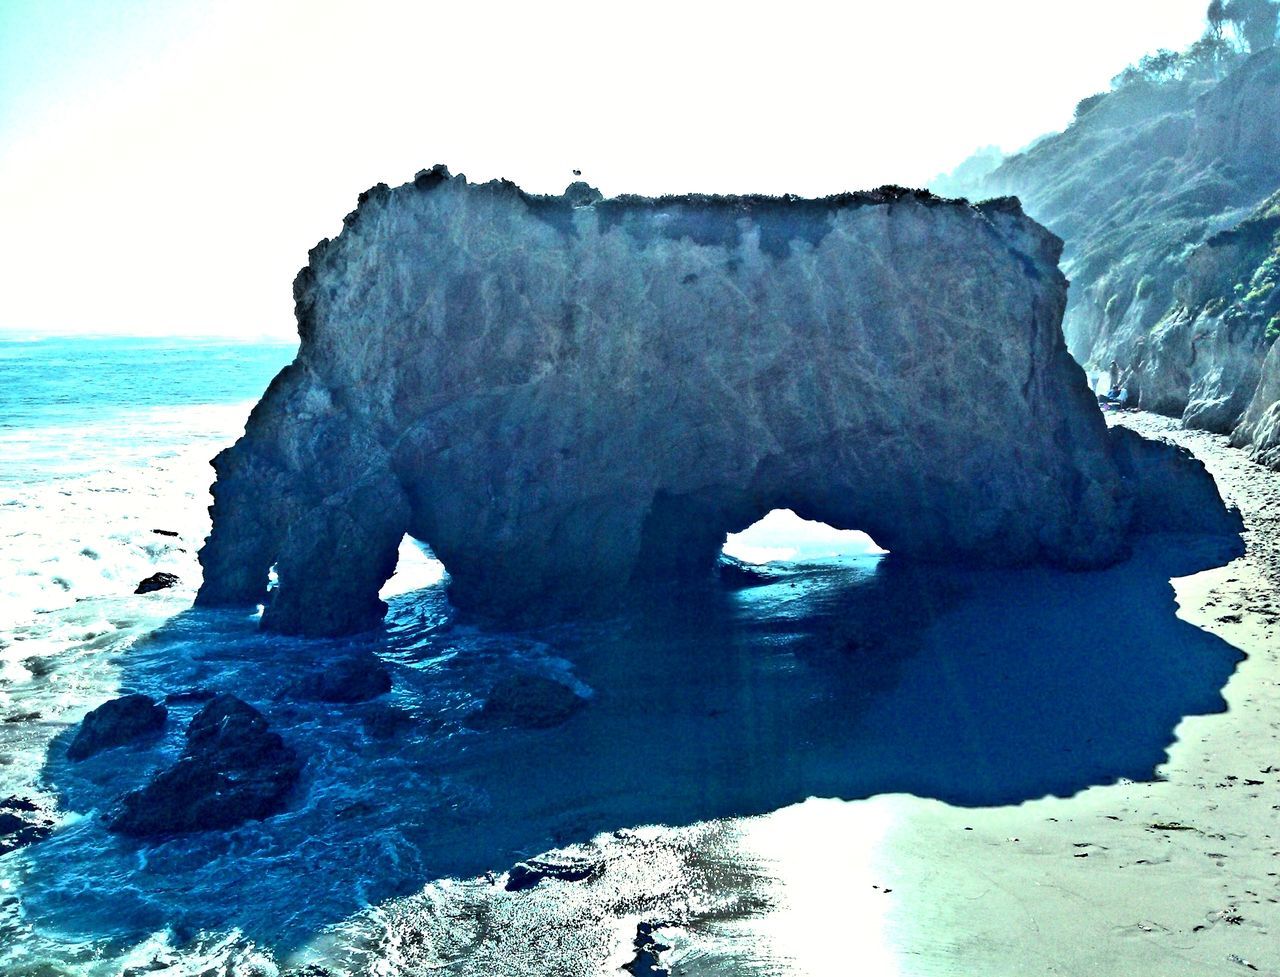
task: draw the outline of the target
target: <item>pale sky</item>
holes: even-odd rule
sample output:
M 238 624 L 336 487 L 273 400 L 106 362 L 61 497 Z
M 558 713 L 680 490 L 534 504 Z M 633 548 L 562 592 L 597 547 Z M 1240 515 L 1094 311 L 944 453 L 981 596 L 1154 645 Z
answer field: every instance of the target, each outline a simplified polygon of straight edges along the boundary
M 1075 104 L 1145 52 L 1188 44 L 1202 31 L 1205 0 L 1080 0 L 1052 5 L 1031 0 L 732 4 L 655 0 L 643 4 L 251 0 L 0 0 L 0 331 L 293 336 L 291 281 L 317 239 L 336 234 L 360 191 L 380 181 L 396 186 L 437 161 L 477 181 L 507 176 L 533 192 L 559 192 L 577 169 L 606 194 L 697 191 L 825 194 L 892 183 L 918 185 L 988 143 L 1012 150 L 1068 122 Z

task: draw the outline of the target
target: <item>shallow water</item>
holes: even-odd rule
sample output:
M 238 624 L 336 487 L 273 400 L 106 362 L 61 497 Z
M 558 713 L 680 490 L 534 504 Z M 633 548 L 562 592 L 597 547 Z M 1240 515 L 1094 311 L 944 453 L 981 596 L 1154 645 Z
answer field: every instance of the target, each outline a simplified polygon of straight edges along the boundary
M 32 385 L 27 401 L 65 394 L 47 416 L 5 400 L 5 444 L 24 445 L 4 471 L 0 529 L 8 601 L 0 657 L 0 795 L 36 793 L 56 801 L 62 821 L 51 839 L 0 858 L 0 966 L 15 974 L 44 963 L 79 973 L 267 973 L 308 962 L 357 973 L 607 973 L 633 957 L 638 922 L 663 923 L 664 940 L 696 941 L 707 972 L 788 972 L 788 956 L 748 922 L 786 893 L 787 865 L 759 853 L 779 850 L 777 811 L 812 796 L 852 799 L 903 791 L 960 805 L 1005 804 L 1153 773 L 1183 716 L 1222 709 L 1221 689 L 1239 658 L 1233 648 L 1177 619 L 1169 577 L 1224 561 L 1230 549 L 1221 539 L 1150 538 L 1127 564 L 1099 573 L 989 572 L 921 567 L 874 554 L 778 563 L 756 585 L 640 597 L 611 620 L 521 633 L 488 631 L 453 616 L 435 564 L 408 545 L 385 631 L 338 643 L 259 634 L 253 614 L 190 610 L 199 570 L 193 555 L 207 527 L 207 458 L 236 435 L 253 395 L 292 353 L 285 347 L 106 346 L 4 350 L 12 385 L 40 367 L 71 374 Z M 258 706 L 308 763 L 288 812 L 235 830 L 144 844 L 106 833 L 101 820 L 121 795 L 173 758 L 195 704 L 174 706 L 163 738 L 70 764 L 64 751 L 84 711 L 125 689 L 157 695 L 191 689 L 231 691 Z M 476 731 L 464 723 L 497 678 L 516 669 L 560 676 L 590 698 L 587 707 L 556 729 Z M 357 643 L 386 660 L 395 681 L 391 695 L 352 707 L 293 702 L 280 695 L 288 681 Z M 593 867 L 590 879 L 506 893 L 503 872 L 518 860 L 553 849 Z M 82 373 L 112 362 L 113 390 L 75 408 Z M 135 598 L 132 586 L 158 568 L 180 573 L 179 589 Z

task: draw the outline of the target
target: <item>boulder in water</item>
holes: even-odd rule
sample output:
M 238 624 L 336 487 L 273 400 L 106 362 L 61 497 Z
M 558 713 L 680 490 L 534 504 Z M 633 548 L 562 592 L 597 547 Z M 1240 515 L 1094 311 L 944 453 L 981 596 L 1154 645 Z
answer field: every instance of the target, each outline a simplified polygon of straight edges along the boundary
M 157 733 L 164 727 L 168 711 L 148 696 L 140 694 L 128 694 L 104 703 L 86 715 L 68 750 L 68 757 L 74 761 L 81 761 L 101 751 L 126 744 L 146 735 Z
M 585 704 L 585 700 L 570 687 L 556 680 L 532 673 L 521 673 L 504 678 L 492 688 L 483 706 L 466 718 L 467 725 L 477 729 L 490 729 L 513 726 L 524 728 L 549 728 L 564 722 Z
M 157 572 L 146 578 L 140 582 L 134 592 L 136 594 L 145 594 L 174 587 L 178 583 L 180 578 L 175 574 L 167 572 Z
M 297 782 L 302 765 L 294 750 L 287 746 L 259 711 L 231 694 L 219 694 L 199 711 L 186 731 L 187 747 L 177 763 L 156 775 L 148 785 L 126 795 L 108 827 L 111 831 L 137 837 L 151 837 L 182 832 L 229 829 L 249 820 L 260 820 L 279 812 Z
M 568 858 L 557 860 L 544 857 L 520 862 L 510 869 L 505 887 L 506 891 L 516 892 L 533 888 L 545 879 L 551 878 L 566 882 L 577 882 L 591 880 L 599 876 L 603 869 L 602 863 L 583 859 Z
M 362 652 L 347 656 L 326 664 L 324 668 L 301 678 L 286 690 L 286 695 L 296 698 L 322 702 L 346 704 L 367 701 L 389 692 L 392 687 L 391 675 L 380 659 L 371 652 Z
M 13 795 L 0 802 L 0 855 L 42 840 L 54 831 L 54 819 L 50 811 L 38 802 L 29 798 Z

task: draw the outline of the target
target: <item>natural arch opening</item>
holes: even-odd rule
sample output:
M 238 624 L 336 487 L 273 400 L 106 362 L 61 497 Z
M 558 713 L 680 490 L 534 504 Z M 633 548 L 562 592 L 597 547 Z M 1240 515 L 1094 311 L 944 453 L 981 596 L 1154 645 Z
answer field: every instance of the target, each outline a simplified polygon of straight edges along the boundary
M 868 534 L 860 530 L 840 530 L 820 521 L 804 519 L 790 509 L 774 509 L 741 532 L 728 534 L 722 549 L 724 555 L 745 563 L 756 564 L 881 556 L 888 552 Z
M 439 584 L 446 579 L 447 571 L 445 566 L 435 555 L 429 545 L 407 534 L 401 540 L 397 553 L 395 570 L 378 591 L 379 599 L 384 600 Z

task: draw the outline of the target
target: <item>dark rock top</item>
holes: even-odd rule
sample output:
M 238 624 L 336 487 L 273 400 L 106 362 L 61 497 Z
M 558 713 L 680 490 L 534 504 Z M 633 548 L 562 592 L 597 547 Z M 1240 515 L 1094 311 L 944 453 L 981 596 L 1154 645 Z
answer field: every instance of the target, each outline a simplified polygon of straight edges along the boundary
M 897 187 L 824 198 L 698 195 L 597 199 L 582 186 L 559 198 L 531 195 L 504 181 L 476 186 L 438 166 L 395 190 L 382 185 L 364 193 L 339 238 L 318 244 L 294 286 L 301 344 L 297 360 L 272 382 L 238 443 L 217 457 L 212 532 L 200 555 L 205 577 L 197 602 L 207 606 L 264 604 L 270 567 L 280 581 L 263 615 L 263 628 L 315 635 L 348 633 L 377 625 L 386 609 L 377 596 L 406 533 L 429 544 L 448 568 L 454 605 L 502 618 L 555 618 L 608 608 L 637 583 L 711 577 L 725 537 L 779 507 L 839 528 L 861 528 L 898 555 L 989 564 L 1105 565 L 1127 553 L 1134 495 L 1113 460 L 1105 425 L 1060 332 L 1067 283 L 1057 268 L 1062 243 L 1007 198 L 975 206 Z
M 145 594 L 174 587 L 179 581 L 179 577 L 175 574 L 167 572 L 158 572 L 146 578 L 140 582 L 134 592 L 136 594 Z
M 533 888 L 546 879 L 550 878 L 565 882 L 576 882 L 589 881 L 599 877 L 604 867 L 603 863 L 590 860 L 557 856 L 532 859 L 518 863 L 509 870 L 508 879 L 504 887 L 506 891 L 517 892 Z
M 55 821 L 51 810 L 39 801 L 25 797 L 13 795 L 0 802 L 0 855 L 43 840 L 53 832 Z
M 291 697 L 330 703 L 345 704 L 367 701 L 389 692 L 392 687 L 392 680 L 386 667 L 377 656 L 367 651 L 340 658 L 327 664 L 321 669 L 298 680 L 285 691 Z
M 151 837 L 184 832 L 229 829 L 249 820 L 259 820 L 280 812 L 297 782 L 302 765 L 297 756 L 270 727 L 260 712 L 231 694 L 220 694 L 208 702 L 195 716 L 188 727 L 186 748 L 177 763 L 156 775 L 145 787 L 127 794 L 109 824 L 111 831 L 138 837 Z
M 83 760 L 103 750 L 123 745 L 146 735 L 157 733 L 164 728 L 167 717 L 167 709 L 147 696 L 140 694 L 129 694 L 106 702 L 86 715 L 68 749 L 68 757 L 74 761 Z
M 478 729 L 490 729 L 511 726 L 527 728 L 548 728 L 564 722 L 582 707 L 586 701 L 565 684 L 537 674 L 521 673 L 504 678 L 492 688 L 483 706 L 466 718 L 467 726 Z

